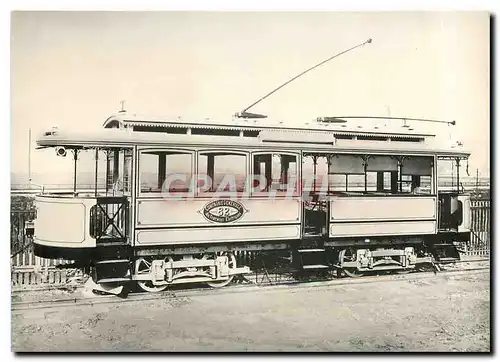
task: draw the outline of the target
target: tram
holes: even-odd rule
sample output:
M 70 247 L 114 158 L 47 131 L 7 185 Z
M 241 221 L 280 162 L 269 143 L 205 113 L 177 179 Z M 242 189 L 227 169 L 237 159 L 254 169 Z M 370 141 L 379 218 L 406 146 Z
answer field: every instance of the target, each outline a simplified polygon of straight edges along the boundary
M 214 288 L 230 284 L 235 276 L 250 273 L 250 267 L 237 264 L 235 253 L 253 251 L 267 252 L 288 251 L 293 268 L 306 272 L 333 271 L 353 277 L 376 271 L 407 272 L 427 263 L 453 261 L 459 258 L 456 244 L 470 239 L 470 201 L 460 185 L 460 168 L 470 156 L 460 143 L 444 143 L 433 133 L 415 131 L 405 125 L 399 128 L 350 126 L 351 119 L 325 117 L 294 127 L 241 118 L 229 122 L 168 120 L 152 120 L 120 112 L 109 117 L 98 132 L 86 134 L 52 128 L 37 139 L 38 148 L 55 150 L 53 157 L 66 156 L 74 161 L 74 190 L 70 193 L 45 192 L 36 196 L 37 218 L 35 222 L 34 250 L 38 257 L 74 260 L 76 266 L 90 272 L 95 285 L 106 290 L 119 290 L 130 283 L 137 283 L 144 291 L 157 292 L 175 284 L 206 283 Z M 94 157 L 95 188 L 93 192 L 79 192 L 77 179 L 79 159 L 86 153 Z M 447 189 L 440 188 L 440 165 L 452 163 L 456 171 L 456 185 Z M 105 184 L 99 184 L 97 177 L 105 173 Z

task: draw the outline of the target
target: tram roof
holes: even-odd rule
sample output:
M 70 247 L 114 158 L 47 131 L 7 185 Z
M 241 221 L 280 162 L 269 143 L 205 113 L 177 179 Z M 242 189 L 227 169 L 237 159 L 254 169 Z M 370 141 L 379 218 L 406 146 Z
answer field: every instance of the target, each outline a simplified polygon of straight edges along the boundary
M 344 134 L 349 134 L 365 136 L 377 135 L 398 136 L 421 138 L 435 137 L 435 133 L 425 132 L 416 132 L 410 127 L 396 127 L 392 124 L 387 122 L 390 118 L 385 119 L 386 123 L 382 126 L 372 124 L 376 120 L 370 119 L 365 119 L 366 125 L 352 124 L 354 123 L 352 119 L 348 121 L 343 117 L 323 117 L 330 118 L 334 122 L 319 122 L 317 119 L 295 125 L 291 125 L 281 121 L 275 121 L 264 119 L 250 119 L 233 117 L 230 121 L 222 121 L 209 119 L 188 121 L 184 120 L 180 117 L 176 118 L 162 119 L 139 116 L 125 112 L 119 112 L 107 118 L 103 125 L 104 128 L 131 128 L 134 130 L 141 129 L 141 131 L 168 132 L 168 129 L 179 129 L 186 128 L 202 130 L 249 131 L 259 131 L 272 129 L 290 130 L 304 132 L 320 132 L 331 133 L 335 135 Z M 379 123 L 384 122 L 384 118 L 379 118 Z M 357 117 L 358 121 L 365 117 Z M 368 121 L 371 121 L 371 127 Z
M 277 149 L 282 150 L 327 153 L 337 152 L 348 153 L 360 153 L 399 154 L 403 153 L 414 154 L 436 154 L 442 156 L 467 157 L 471 154 L 459 147 L 442 148 L 440 142 L 409 142 L 337 139 L 332 135 L 310 132 L 306 134 L 280 130 L 261 132 L 258 137 L 221 136 L 177 134 L 150 132 L 135 132 L 129 129 L 99 129 L 98 131 L 85 133 L 81 132 L 53 129 L 42 134 L 37 140 L 37 144 L 40 148 L 60 146 L 68 148 L 119 147 L 131 147 L 136 145 L 142 147 L 160 147 L 171 146 L 177 148 L 188 147 L 230 149 Z

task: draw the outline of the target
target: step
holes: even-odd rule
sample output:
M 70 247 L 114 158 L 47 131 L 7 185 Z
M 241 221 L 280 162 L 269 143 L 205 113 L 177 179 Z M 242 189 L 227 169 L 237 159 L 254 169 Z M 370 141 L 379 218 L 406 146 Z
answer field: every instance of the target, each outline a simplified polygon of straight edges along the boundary
M 97 247 L 108 247 L 125 246 L 129 246 L 130 244 L 126 241 L 121 240 L 117 241 L 111 241 L 104 239 L 100 239 L 96 244 Z M 107 241 L 102 241 L 105 240 Z
M 326 249 L 319 248 L 317 249 L 302 249 L 296 250 L 300 253 L 307 253 L 320 252 L 324 252 L 325 250 Z
M 330 267 L 326 265 L 316 264 L 318 265 L 305 265 L 301 268 L 308 270 L 313 269 L 327 269 Z
M 445 257 L 443 258 L 437 258 L 436 261 L 440 263 L 445 262 L 455 262 L 460 260 L 460 258 L 449 257 Z
M 97 283 L 107 283 L 122 282 L 126 282 L 131 280 L 131 278 L 117 277 L 119 278 L 106 278 L 97 280 Z
M 124 263 L 128 263 L 131 261 L 127 259 L 115 259 L 113 260 L 104 260 L 96 262 L 96 265 L 107 264 L 113 264 Z
M 305 232 L 303 235 L 303 237 L 320 237 L 324 235 L 320 232 Z

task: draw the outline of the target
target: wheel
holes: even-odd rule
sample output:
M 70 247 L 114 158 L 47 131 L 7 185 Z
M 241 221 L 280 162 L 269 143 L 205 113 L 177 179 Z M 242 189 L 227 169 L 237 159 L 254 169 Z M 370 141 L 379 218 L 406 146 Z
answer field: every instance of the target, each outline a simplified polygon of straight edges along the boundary
M 141 280 L 137 282 L 138 286 L 144 291 L 152 293 L 156 293 L 164 291 L 169 285 L 158 285 L 160 286 L 155 285 L 149 280 Z M 148 274 L 151 272 L 152 258 L 142 258 L 136 261 L 136 274 L 140 275 L 141 274 Z
M 354 249 L 350 248 L 349 248 L 341 251 L 340 251 L 339 255 L 339 259 L 342 261 L 347 261 L 351 262 L 356 260 L 356 253 Z M 363 276 L 363 273 L 358 270 L 357 268 L 350 267 L 348 268 L 342 268 L 343 271 L 348 277 L 355 278 Z
M 122 294 L 123 291 L 128 289 L 122 285 L 115 283 L 96 283 L 92 278 L 88 278 L 88 279 L 84 286 L 82 293 L 84 297 L 92 297 L 98 295 L 107 295 L 111 294 L 118 295 Z
M 410 273 L 415 269 L 404 269 L 400 270 L 396 270 L 396 272 L 395 270 L 396 274 L 405 275 Z
M 343 268 L 344 273 L 349 277 L 354 278 L 358 278 L 363 276 L 363 273 L 361 272 L 356 268 Z
M 153 285 L 151 281 L 137 281 L 138 286 L 144 291 L 152 293 L 156 293 L 164 291 L 168 286 L 169 285 L 161 285 L 159 286 Z
M 234 274 L 233 276 L 230 276 L 227 280 L 221 281 L 215 281 L 207 282 L 207 285 L 213 288 L 221 288 L 226 286 L 230 284 L 234 278 Z M 236 258 L 234 254 L 230 252 L 226 253 L 222 253 L 217 255 L 227 255 L 229 260 L 228 259 L 228 263 L 229 269 L 233 269 L 236 268 Z
M 429 263 L 424 263 L 426 264 L 416 265 L 418 266 L 414 269 L 418 272 L 435 272 L 437 267 Z

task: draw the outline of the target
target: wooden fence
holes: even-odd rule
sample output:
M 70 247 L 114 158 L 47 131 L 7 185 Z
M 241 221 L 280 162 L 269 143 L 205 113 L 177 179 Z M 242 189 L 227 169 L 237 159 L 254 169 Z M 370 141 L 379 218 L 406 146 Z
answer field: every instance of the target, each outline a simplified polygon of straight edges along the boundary
M 491 235 L 490 231 L 491 211 L 491 200 L 471 200 L 471 239 L 466 247 L 466 255 L 490 256 L 490 245 Z
M 35 256 L 33 252 L 32 244 L 11 257 L 11 281 L 13 289 L 21 289 L 32 288 L 33 286 L 56 285 L 70 284 L 72 282 L 77 282 L 83 277 L 83 273 L 77 269 L 61 269 L 55 266 L 60 265 L 69 264 L 73 261 L 60 259 L 46 259 Z
M 11 200 L 10 229 L 11 247 L 11 281 L 13 289 L 23 289 L 51 285 L 64 285 L 82 278 L 83 276 L 79 270 L 71 269 L 58 269 L 55 265 L 62 264 L 67 264 L 72 262 L 65 260 L 52 260 L 41 258 L 34 256 L 32 245 L 32 239 L 26 235 L 26 224 L 36 218 L 36 211 L 34 206 L 32 197 L 20 196 L 13 196 Z
M 73 269 L 58 269 L 55 265 L 66 264 L 73 262 L 60 259 L 45 259 L 34 256 L 32 248 L 32 240 L 25 235 L 24 222 L 35 219 L 35 209 L 29 208 L 23 211 L 17 210 L 11 212 L 11 280 L 13 289 L 30 289 L 37 286 L 59 286 L 80 280 L 83 276 L 80 271 Z M 471 200 L 471 239 L 465 247 L 465 255 L 486 257 L 490 256 L 490 220 L 491 200 Z M 239 252 L 237 258 L 251 264 L 255 261 L 255 253 L 245 253 Z
M 25 230 L 26 222 L 28 222 L 35 219 L 36 213 L 34 209 L 30 206 L 23 205 L 28 209 L 24 210 L 11 210 L 11 224 L 10 228 L 11 248 L 11 255 L 15 255 L 31 245 L 31 239 L 26 236 Z

